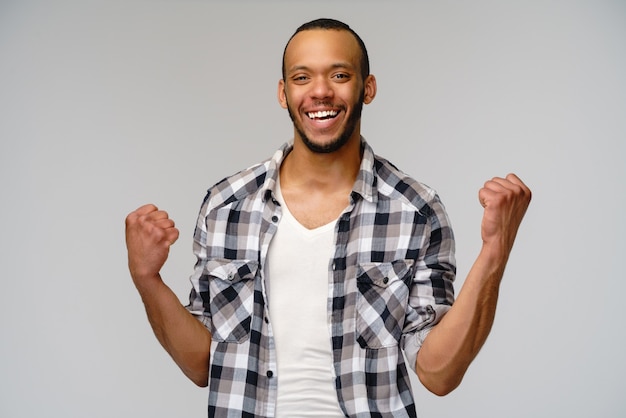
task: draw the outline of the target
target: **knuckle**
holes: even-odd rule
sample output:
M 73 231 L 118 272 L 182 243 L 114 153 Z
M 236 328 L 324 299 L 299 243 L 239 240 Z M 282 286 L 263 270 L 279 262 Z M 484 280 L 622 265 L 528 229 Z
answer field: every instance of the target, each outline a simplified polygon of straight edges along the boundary
M 125 220 L 125 224 L 127 228 L 132 226 L 137 223 L 138 216 L 136 212 L 134 211 L 133 211 L 126 216 Z

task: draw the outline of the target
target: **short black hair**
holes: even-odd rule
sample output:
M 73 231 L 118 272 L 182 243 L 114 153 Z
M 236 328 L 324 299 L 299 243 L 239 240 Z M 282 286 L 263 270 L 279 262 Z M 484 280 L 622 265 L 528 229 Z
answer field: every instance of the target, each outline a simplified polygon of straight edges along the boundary
M 285 46 L 282 59 L 282 76 L 284 80 L 286 75 L 285 60 L 285 56 L 287 48 L 292 39 L 300 32 L 308 30 L 322 29 L 327 30 L 344 30 L 352 34 L 356 40 L 360 48 L 361 52 L 360 67 L 361 74 L 363 81 L 370 74 L 369 59 L 366 47 L 360 36 L 347 24 L 338 20 L 327 18 L 320 18 L 315 20 L 302 24 L 293 34 Z

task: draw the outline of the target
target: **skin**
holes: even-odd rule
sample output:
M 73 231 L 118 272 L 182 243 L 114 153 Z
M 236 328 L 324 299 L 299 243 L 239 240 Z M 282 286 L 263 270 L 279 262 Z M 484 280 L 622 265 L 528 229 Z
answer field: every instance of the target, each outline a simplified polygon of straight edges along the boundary
M 296 34 L 287 48 L 285 56 L 286 76 L 278 85 L 278 100 L 281 106 L 288 110 L 294 125 L 294 147 L 281 166 L 281 188 L 289 209 L 305 227 L 314 228 L 334 220 L 345 208 L 360 165 L 360 115 L 362 104 L 370 104 L 376 94 L 376 80 L 372 74 L 363 80 L 359 70 L 359 49 L 356 41 L 347 31 L 331 30 L 309 30 Z M 416 368 L 419 379 L 427 389 L 438 395 L 445 395 L 456 388 L 486 340 L 494 321 L 500 283 L 519 227 L 531 199 L 531 191 L 516 175 L 510 174 L 503 178 L 496 177 L 486 182 L 477 195 L 484 211 L 481 227 L 482 248 L 454 304 L 438 325 L 428 335 L 417 356 Z M 179 232 L 167 214 L 153 205 L 144 205 L 126 217 L 126 238 L 131 276 L 145 306 L 150 323 L 159 341 L 187 376 L 199 386 L 207 386 L 211 334 L 180 303 L 175 295 L 164 283 L 159 273 L 169 254 L 169 247 L 177 240 Z M 310 120 L 308 112 L 337 111 L 335 118 L 325 120 Z

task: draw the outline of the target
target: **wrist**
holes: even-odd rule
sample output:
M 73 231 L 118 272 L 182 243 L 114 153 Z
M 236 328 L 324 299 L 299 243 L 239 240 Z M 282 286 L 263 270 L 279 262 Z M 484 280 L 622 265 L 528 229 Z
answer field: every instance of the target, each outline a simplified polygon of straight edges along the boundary
M 495 242 L 483 242 L 477 261 L 482 264 L 484 269 L 488 272 L 488 276 L 493 276 L 500 277 L 503 275 L 509 256 L 509 251 L 505 245 Z
M 148 273 L 144 274 L 133 272 L 131 275 L 134 284 L 137 290 L 143 298 L 144 296 L 152 294 L 156 292 L 160 286 L 164 284 L 161 277 L 159 273 Z

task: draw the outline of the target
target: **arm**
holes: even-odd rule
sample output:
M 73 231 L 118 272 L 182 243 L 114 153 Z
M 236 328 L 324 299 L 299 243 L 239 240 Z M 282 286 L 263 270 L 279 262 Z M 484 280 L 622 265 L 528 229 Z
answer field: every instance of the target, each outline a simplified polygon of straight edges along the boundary
M 208 369 L 211 335 L 207 329 L 184 308 L 176 296 L 163 281 L 159 273 L 169 254 L 169 247 L 177 240 L 179 233 L 165 211 L 158 210 L 154 205 L 144 205 L 126 217 L 126 239 L 129 268 L 133 281 L 143 301 L 149 321 L 158 340 L 188 378 L 199 386 L 206 386 L 208 382 Z
M 438 395 L 445 395 L 455 389 L 460 383 L 467 369 L 480 350 L 486 340 L 494 321 L 500 283 L 519 227 L 531 199 L 531 192 L 517 176 L 510 174 L 505 178 L 495 178 L 485 183 L 479 194 L 480 203 L 485 208 L 481 227 L 483 244 L 480 252 L 467 277 L 456 301 L 438 325 L 430 331 L 418 353 L 416 364 L 416 370 L 419 378 L 426 388 Z

